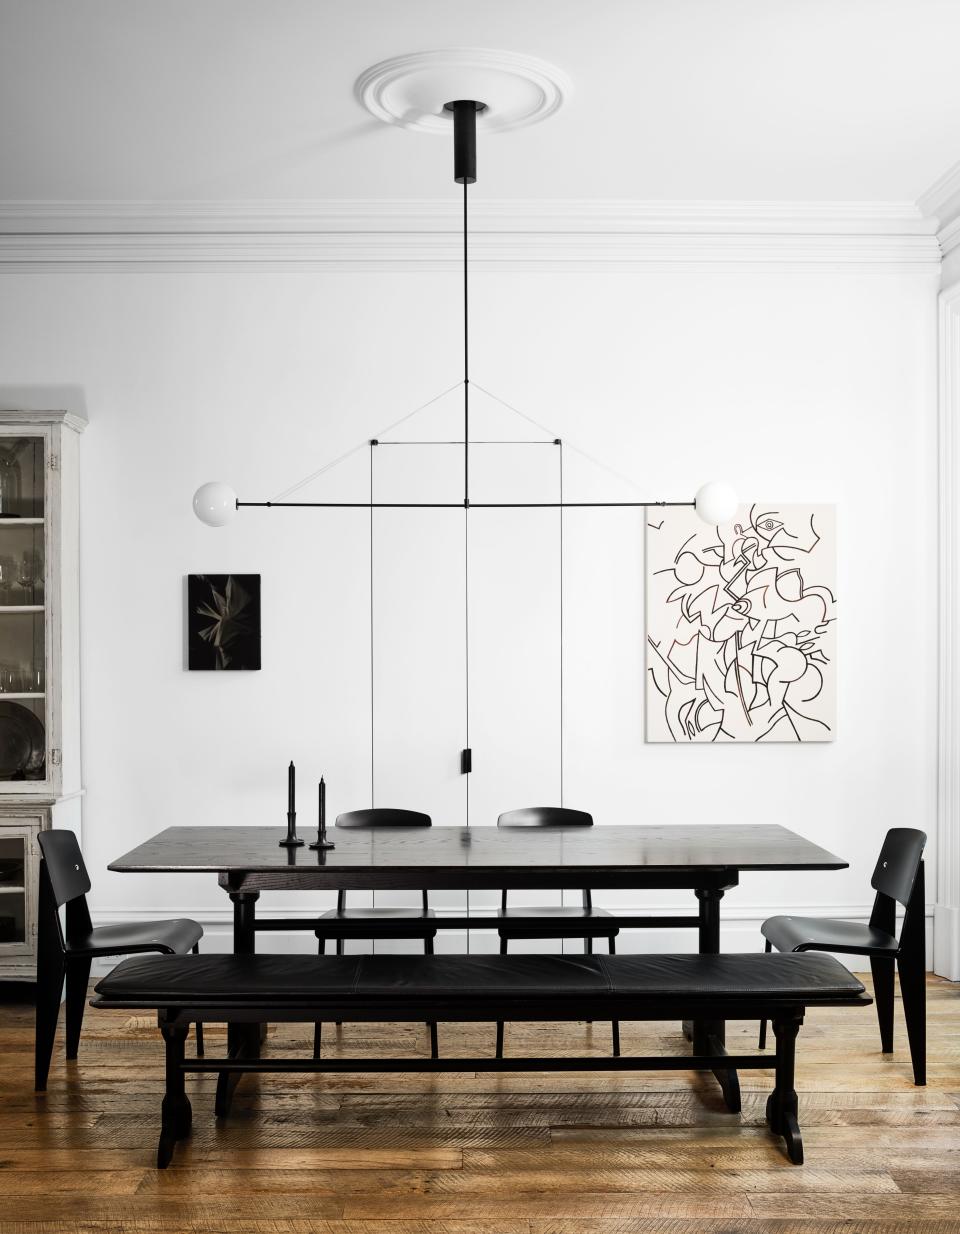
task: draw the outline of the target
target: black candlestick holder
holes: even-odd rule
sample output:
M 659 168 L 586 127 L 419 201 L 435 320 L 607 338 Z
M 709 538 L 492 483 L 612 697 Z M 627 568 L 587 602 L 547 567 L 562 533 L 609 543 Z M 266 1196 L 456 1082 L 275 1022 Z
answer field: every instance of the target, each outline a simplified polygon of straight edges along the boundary
M 296 831 L 296 811 L 288 811 L 287 816 L 287 835 L 277 843 L 282 847 L 293 848 L 303 846 L 304 841 L 297 836 Z
M 318 828 L 317 840 L 309 845 L 310 850 L 327 850 L 335 848 L 335 844 L 327 839 L 325 819 Z
M 326 793 L 325 780 L 322 776 L 318 788 L 318 833 L 316 841 L 309 846 L 311 850 L 322 851 L 335 848 L 335 844 L 327 839 L 326 822 Z

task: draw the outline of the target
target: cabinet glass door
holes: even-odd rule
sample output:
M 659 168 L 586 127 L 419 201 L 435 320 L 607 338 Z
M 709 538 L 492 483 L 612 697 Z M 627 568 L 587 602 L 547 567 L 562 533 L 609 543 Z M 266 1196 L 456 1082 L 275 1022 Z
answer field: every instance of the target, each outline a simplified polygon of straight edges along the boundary
M 0 781 L 45 781 L 47 773 L 46 706 L 46 636 L 44 438 L 40 436 L 0 436 Z
M 0 831 L 0 954 L 23 953 L 29 950 L 27 905 L 28 849 L 30 838 L 28 834 L 13 832 L 5 828 Z

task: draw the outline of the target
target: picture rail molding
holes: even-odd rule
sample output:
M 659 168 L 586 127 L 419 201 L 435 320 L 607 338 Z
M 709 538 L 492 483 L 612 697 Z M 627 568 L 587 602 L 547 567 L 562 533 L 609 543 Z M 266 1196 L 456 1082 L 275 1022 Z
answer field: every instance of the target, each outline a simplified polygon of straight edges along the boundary
M 424 200 L 330 200 L 318 202 L 86 202 L 0 201 L 0 266 L 28 271 L 55 268 L 264 267 L 376 270 L 406 269 L 459 270 L 461 217 L 455 194 L 447 198 Z M 567 200 L 539 201 L 479 201 L 473 209 L 472 264 L 479 269 L 575 270 L 643 266 L 806 264 L 937 267 L 941 259 L 935 220 L 906 202 L 723 202 Z

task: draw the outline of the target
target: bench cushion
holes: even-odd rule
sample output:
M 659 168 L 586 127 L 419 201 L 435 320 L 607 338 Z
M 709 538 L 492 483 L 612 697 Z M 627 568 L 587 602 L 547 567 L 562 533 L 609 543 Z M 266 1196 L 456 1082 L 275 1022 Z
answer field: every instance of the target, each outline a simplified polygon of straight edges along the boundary
M 97 1005 L 164 1008 L 268 1003 L 301 1007 L 330 998 L 363 1003 L 436 999 L 448 1007 L 459 999 L 497 998 L 527 1002 L 531 1011 L 536 1000 L 571 1000 L 572 1019 L 581 1017 L 585 995 L 595 1002 L 614 998 L 679 1000 L 720 998 L 754 1003 L 767 998 L 806 1004 L 857 999 L 863 992 L 863 985 L 830 955 L 814 953 L 742 955 L 555 956 L 551 955 L 482 956 L 305 956 L 263 955 L 137 956 L 124 961 L 96 985 Z M 488 1018 L 497 1018 L 491 1005 Z

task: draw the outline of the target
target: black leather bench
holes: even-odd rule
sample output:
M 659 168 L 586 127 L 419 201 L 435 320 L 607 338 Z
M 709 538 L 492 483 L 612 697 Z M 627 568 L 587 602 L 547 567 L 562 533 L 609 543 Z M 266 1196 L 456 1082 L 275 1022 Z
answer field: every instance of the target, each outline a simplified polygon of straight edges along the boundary
M 166 1083 L 157 1163 L 163 1169 L 172 1158 L 176 1141 L 189 1135 L 192 1113 L 184 1082 L 187 1071 L 219 1072 L 217 1114 L 227 1114 L 232 1086 L 243 1072 L 332 1072 L 598 1070 L 724 1070 L 775 1068 L 775 1085 L 765 1112 L 771 1130 L 784 1138 L 790 1160 L 800 1165 L 803 1155 L 794 1084 L 795 1041 L 807 1006 L 869 1005 L 863 985 L 830 955 L 815 953 L 751 955 L 515 956 L 145 956 L 126 959 L 98 984 L 92 1005 L 103 1008 L 156 1009 L 166 1046 Z M 776 1038 L 776 1055 L 728 1055 L 713 1041 L 713 1053 L 700 1055 L 580 1058 L 390 1059 L 261 1058 L 258 1030 L 244 1035 L 244 1047 L 225 1058 L 186 1059 L 184 1045 L 190 1023 L 213 1021 L 257 1025 L 263 1022 L 369 1021 L 445 1022 L 716 1019 L 770 1019 Z M 739 1086 L 734 1101 L 727 1104 L 739 1110 Z

